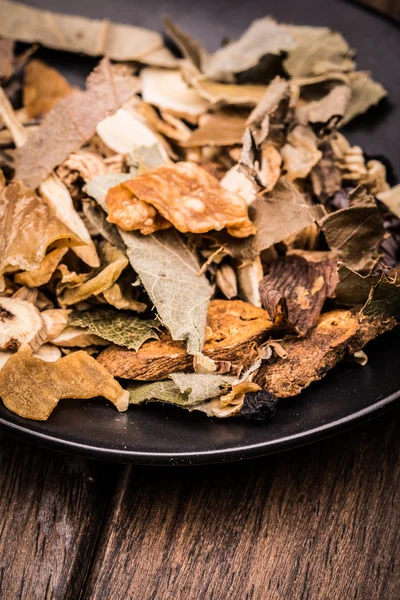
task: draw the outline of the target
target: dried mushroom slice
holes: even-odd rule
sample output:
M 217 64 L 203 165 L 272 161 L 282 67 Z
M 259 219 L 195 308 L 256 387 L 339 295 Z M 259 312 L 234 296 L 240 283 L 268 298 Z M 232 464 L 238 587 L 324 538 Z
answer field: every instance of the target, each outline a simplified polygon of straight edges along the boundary
M 22 417 L 37 420 L 47 420 L 53 410 L 57 405 L 60 399 L 65 398 L 87 399 L 102 396 L 111 401 L 119 411 L 125 411 L 128 407 L 129 395 L 99 363 L 84 351 L 75 352 L 54 362 L 49 363 L 32 356 L 32 351 L 26 344 L 14 355 L 9 359 L 0 372 L 0 396 L 8 409 Z
M 46 326 L 38 310 L 32 303 L 15 298 L 4 297 L 0 299 L 0 350 L 16 351 L 22 344 L 28 344 L 34 351 L 46 340 L 47 334 Z
M 217 179 L 196 164 L 188 162 L 160 166 L 121 184 L 126 189 L 132 194 L 131 205 L 127 201 L 125 196 L 115 199 L 114 194 L 115 189 L 111 189 L 106 198 L 106 203 L 109 209 L 109 221 L 114 223 L 118 219 L 118 224 L 126 230 L 125 223 L 129 225 L 131 206 L 136 210 L 137 201 L 153 206 L 162 216 L 181 232 L 203 233 L 212 230 L 220 230 L 226 227 L 230 234 L 236 237 L 246 237 L 255 233 L 255 228 L 248 217 L 246 203 L 242 198 L 222 188 Z
M 333 297 L 338 280 L 336 260 L 325 260 L 325 252 L 319 257 L 317 252 L 313 252 L 313 260 L 309 260 L 304 256 L 293 254 L 278 258 L 272 264 L 267 275 L 263 278 L 260 284 L 260 292 L 262 304 L 269 314 L 272 321 L 282 320 L 292 327 L 301 335 L 305 335 L 308 331 L 317 321 L 326 298 Z
M 386 319 L 364 320 L 361 324 L 357 313 L 344 310 L 335 310 L 321 315 L 316 326 L 309 333 L 304 339 L 290 338 L 282 343 L 288 355 L 287 359 L 262 366 L 254 378 L 255 382 L 278 398 L 295 396 L 314 381 L 321 379 L 333 366 L 344 358 L 347 353 L 351 354 L 363 348 L 366 343 L 380 334 L 393 328 L 397 322 L 392 318 Z
M 257 344 L 265 339 L 272 328 L 272 324 L 265 310 L 239 300 L 232 301 L 218 300 L 212 300 L 209 306 L 206 334 L 206 339 L 203 350 L 204 354 L 215 361 L 230 361 L 232 372 L 237 372 L 242 368 L 246 369 L 253 361 L 257 355 Z M 165 378 L 172 372 L 193 371 L 193 357 L 186 353 L 184 342 L 173 342 L 168 336 L 164 336 L 158 341 L 147 341 L 137 352 L 116 346 L 111 346 L 103 351 L 98 358 L 99 362 L 114 375 L 122 378 L 142 380 L 161 380 Z

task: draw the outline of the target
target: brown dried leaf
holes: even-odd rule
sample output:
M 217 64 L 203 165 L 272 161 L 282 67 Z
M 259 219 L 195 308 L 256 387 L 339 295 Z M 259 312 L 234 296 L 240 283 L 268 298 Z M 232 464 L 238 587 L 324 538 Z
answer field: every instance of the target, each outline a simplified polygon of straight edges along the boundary
M 344 310 L 336 310 L 321 315 L 315 328 L 313 328 L 305 338 L 290 338 L 282 343 L 288 354 L 288 359 L 262 366 L 253 380 L 278 398 L 295 396 L 314 381 L 322 378 L 332 367 L 346 356 L 360 350 L 367 342 L 395 326 L 395 319 L 379 320 L 365 320 L 360 324 L 357 314 Z
M 229 233 L 236 237 L 245 237 L 254 233 L 255 229 L 247 215 L 247 207 L 242 198 L 222 188 L 216 179 L 195 163 L 181 162 L 174 164 L 160 166 L 121 184 L 117 188 L 113 188 L 107 193 L 106 202 L 109 209 L 108 221 L 116 223 L 125 230 L 136 228 L 135 221 L 137 212 L 148 206 L 146 217 L 153 220 L 157 213 L 149 214 L 153 207 L 169 222 L 182 232 L 203 233 L 214 229 L 219 230 L 227 228 Z M 142 222 L 146 226 L 144 216 Z M 131 219 L 131 212 L 135 214 Z
M 47 114 L 39 128 L 32 133 L 25 145 L 17 150 L 15 160 L 15 177 L 23 181 L 32 188 L 36 188 L 45 177 L 51 172 L 53 168 L 62 163 L 70 153 L 77 150 L 94 135 L 98 123 L 103 119 L 114 112 L 138 90 L 138 80 L 132 76 L 115 69 L 107 59 L 103 59 L 88 77 L 86 91 L 75 91 L 61 101 Z
M 257 345 L 266 337 L 272 328 L 272 324 L 264 310 L 238 300 L 231 301 L 219 300 L 212 300 L 209 306 L 206 339 L 203 350 L 204 354 L 216 361 L 232 361 L 232 371 L 236 372 L 240 369 L 249 367 L 257 355 Z M 158 341 L 150 341 L 145 343 L 138 352 L 127 350 L 116 346 L 112 346 L 103 351 L 98 358 L 99 362 L 116 376 L 130 379 L 147 380 L 163 380 L 172 372 L 193 371 L 193 357 L 187 354 L 184 342 L 172 342 L 169 337 L 165 336 Z
M 171 38 L 181 51 L 184 57 L 188 59 L 197 69 L 201 69 L 202 64 L 207 57 L 207 52 L 199 43 L 193 39 L 168 17 L 164 17 L 163 22 L 167 35 Z
M 51 213 L 47 204 L 32 191 L 26 188 L 20 183 L 12 183 L 1 191 L 0 199 L 0 292 L 5 288 L 1 275 L 10 270 L 19 270 L 30 271 L 39 268 L 50 245 L 65 246 L 73 246 L 82 244 L 81 240 L 65 225 L 55 216 Z
M 377 198 L 386 205 L 389 210 L 397 217 L 400 218 L 400 184 L 399 184 L 383 192 L 378 193 Z
M 26 286 L 29 288 L 34 288 L 45 284 L 49 282 L 60 261 L 69 248 L 60 247 L 62 248 L 56 248 L 48 253 L 44 258 L 40 265 L 37 269 L 33 269 L 29 271 L 25 271 L 21 273 L 17 273 L 14 278 L 15 283 Z
M 298 333 L 303 336 L 314 326 L 319 317 L 326 298 L 333 297 L 338 279 L 336 261 L 317 257 L 319 253 L 315 251 L 313 261 L 307 259 L 303 256 L 293 254 L 278 258 L 271 266 L 268 273 L 262 280 L 260 284 L 260 293 L 263 307 L 267 310 L 272 321 L 283 320 Z
M 314 166 L 319 162 L 322 157 L 322 153 L 318 148 L 318 140 L 311 128 L 302 125 L 298 125 L 290 132 L 287 138 L 287 142 L 282 148 L 281 153 L 283 160 L 283 167 L 286 171 L 286 175 L 289 180 L 293 181 L 299 178 L 306 178 Z
M 63 98 L 67 96 L 72 92 L 72 88 L 65 78 L 55 69 L 46 64 L 40 60 L 34 59 L 29 62 L 25 70 L 25 75 L 23 91 L 23 104 L 27 113 L 30 118 L 41 116 L 47 113 Z
M 99 363 L 84 351 L 75 352 L 54 362 L 49 363 L 32 356 L 32 351 L 28 346 L 24 346 L 9 359 L 0 372 L 0 396 L 8 409 L 22 417 L 37 420 L 47 420 L 61 398 L 76 398 L 85 399 L 103 396 L 114 404 L 119 411 L 125 411 L 128 407 L 129 395 Z
M 0 39 L 0 80 L 4 79 L 8 79 L 13 73 L 14 47 L 14 41 L 5 39 Z
M 314 193 L 322 203 L 324 203 L 337 192 L 341 189 L 341 172 L 334 160 L 334 156 L 330 143 L 325 143 L 319 146 L 319 149 L 322 153 L 322 157 L 319 161 L 313 168 L 310 173 L 311 181 Z

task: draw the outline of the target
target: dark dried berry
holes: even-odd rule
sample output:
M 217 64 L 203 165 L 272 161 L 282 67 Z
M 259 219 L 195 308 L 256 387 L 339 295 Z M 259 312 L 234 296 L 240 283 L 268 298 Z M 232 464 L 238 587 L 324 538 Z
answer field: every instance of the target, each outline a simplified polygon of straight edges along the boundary
M 240 415 L 245 418 L 254 421 L 264 421 L 271 418 L 275 415 L 278 399 L 273 395 L 267 391 L 260 390 L 256 392 L 250 392 L 246 393 L 242 407 L 240 411 Z

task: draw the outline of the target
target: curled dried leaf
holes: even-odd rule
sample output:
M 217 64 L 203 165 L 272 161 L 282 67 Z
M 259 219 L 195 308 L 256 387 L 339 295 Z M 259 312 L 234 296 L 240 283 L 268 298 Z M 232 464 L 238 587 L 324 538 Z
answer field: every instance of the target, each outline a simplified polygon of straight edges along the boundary
M 299 178 L 306 178 L 314 166 L 319 162 L 322 157 L 322 153 L 318 148 L 318 141 L 316 136 L 310 127 L 298 125 L 290 132 L 287 138 L 287 142 L 282 148 L 281 153 L 283 160 L 283 167 L 286 171 L 289 180 L 293 181 Z
M 0 299 L 0 350 L 11 351 L 16 351 L 22 344 L 27 344 L 35 351 L 45 340 L 47 336 L 46 326 L 38 310 L 32 303 L 16 298 L 10 298 L 4 297 Z
M 76 398 L 85 399 L 102 396 L 111 401 L 119 411 L 127 410 L 129 395 L 99 363 L 84 351 L 75 352 L 54 362 L 49 363 L 32 356 L 32 351 L 28 346 L 24 346 L 9 359 L 0 372 L 0 396 L 8 409 L 22 417 L 37 420 L 47 420 L 61 398 Z
M 268 273 L 262 280 L 260 284 L 260 293 L 263 306 L 267 311 L 272 321 L 285 321 L 301 335 L 305 335 L 317 322 L 326 298 L 333 296 L 338 280 L 336 268 L 336 261 L 320 259 L 314 256 L 314 260 L 308 260 L 303 256 L 293 254 L 281 257 L 272 263 Z
M 64 77 L 55 69 L 46 64 L 40 60 L 34 59 L 29 62 L 25 70 L 25 75 L 23 93 L 23 105 L 29 117 L 32 118 L 46 114 L 56 105 L 58 101 L 67 96 L 72 92 L 72 88 Z
M 30 288 L 35 288 L 49 282 L 56 268 L 68 249 L 63 247 L 59 248 L 56 248 L 48 253 L 44 258 L 39 267 L 30 271 L 25 271 L 21 273 L 17 273 L 14 277 L 15 282 Z

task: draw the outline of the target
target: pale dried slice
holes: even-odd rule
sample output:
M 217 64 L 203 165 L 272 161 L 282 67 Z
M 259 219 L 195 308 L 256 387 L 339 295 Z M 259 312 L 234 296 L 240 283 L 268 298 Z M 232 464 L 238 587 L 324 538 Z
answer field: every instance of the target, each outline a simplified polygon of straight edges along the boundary
M 223 111 L 219 111 L 214 113 L 207 113 L 199 117 L 198 127 L 187 140 L 184 140 L 182 145 L 186 147 L 210 145 L 215 146 L 228 146 L 241 143 L 242 138 L 245 130 L 247 115 L 243 113 Z
M 45 323 L 47 331 L 47 339 L 50 341 L 57 337 L 64 331 L 68 324 L 68 315 L 70 311 L 69 309 L 58 309 L 48 309 L 41 312 L 41 315 Z
M 46 64 L 40 60 L 34 59 L 29 62 L 25 70 L 25 75 L 23 91 L 23 104 L 28 116 L 32 118 L 46 114 L 56 105 L 58 101 L 67 96 L 72 92 L 72 88 L 65 78 L 55 69 Z
M 142 102 L 137 108 L 137 112 L 143 117 L 153 130 L 171 139 L 181 142 L 187 141 L 190 137 L 193 131 L 185 124 L 183 120 L 171 114 L 167 111 L 160 111 L 161 117 L 156 109 L 149 104 Z
M 259 288 L 261 282 L 263 278 L 263 266 L 260 258 L 258 255 L 252 262 L 247 261 L 236 269 L 237 278 L 239 293 L 240 297 L 247 302 L 249 302 L 255 306 L 261 307 L 261 300 Z
M 38 310 L 32 303 L 15 298 L 2 297 L 0 300 L 0 350 L 13 351 L 17 350 L 22 344 L 28 344 L 34 351 L 44 342 L 47 336 L 46 326 Z
M 138 90 L 138 80 L 130 75 L 115 69 L 107 59 L 103 59 L 88 77 L 86 91 L 76 90 L 60 101 L 46 116 L 37 130 L 31 134 L 25 145 L 17 150 L 15 160 L 15 177 L 22 180 L 28 186 L 36 188 L 47 175 L 67 158 L 70 153 L 77 150 L 94 135 L 98 123 L 103 119 L 114 112 Z
M 97 154 L 85 150 L 81 150 L 76 152 L 71 153 L 68 157 L 56 170 L 58 177 L 67 185 L 68 189 L 80 179 L 87 183 L 98 176 L 105 175 L 108 171 L 104 159 Z M 82 183 L 78 181 L 79 188 Z
M 68 315 L 68 320 L 69 324 L 75 327 L 79 327 L 86 330 L 90 333 L 121 346 L 131 349 L 137 350 L 149 339 L 159 339 L 155 329 L 156 325 L 154 321 L 146 321 L 137 317 L 131 313 L 122 311 L 117 311 L 110 309 L 94 309 L 87 311 L 75 311 Z
M 62 356 L 61 352 L 59 348 L 49 343 L 46 343 L 41 346 L 33 354 L 33 356 L 39 358 L 44 361 L 49 362 L 54 362 L 58 360 Z M 7 351 L 0 351 L 0 371 L 4 365 L 5 365 L 9 358 L 13 356 L 15 352 Z
M 264 310 L 242 301 L 236 300 L 232 301 L 214 300 L 209 305 L 207 325 L 207 335 L 203 350 L 204 354 L 216 361 L 230 361 L 232 365 L 232 371 L 237 373 L 239 369 L 250 366 L 257 354 L 257 344 L 267 337 L 272 328 L 272 324 Z M 129 379 L 148 380 L 161 380 L 165 378 L 172 372 L 193 371 L 193 357 L 186 352 L 184 343 L 173 342 L 167 337 L 163 337 L 158 341 L 145 342 L 138 352 L 127 350 L 114 346 L 105 349 L 100 355 L 98 359 L 113 375 Z
M 137 300 L 133 297 L 133 287 L 130 275 L 129 279 L 123 280 L 120 279 L 109 288 L 102 293 L 102 296 L 106 303 L 120 310 L 131 310 L 137 312 L 144 312 L 147 308 L 147 304 L 144 303 Z
M 258 104 L 266 91 L 266 86 L 257 84 L 237 84 L 221 83 L 207 79 L 201 76 L 189 76 L 190 83 L 198 92 L 205 99 L 213 104 L 238 106 L 242 105 L 247 106 L 253 106 Z
M 56 248 L 48 253 L 44 258 L 39 267 L 30 271 L 25 271 L 21 273 L 17 273 L 14 277 L 14 282 L 31 288 L 35 288 L 48 283 L 62 258 L 68 250 L 68 248 Z
M 87 264 L 92 267 L 99 267 L 100 261 L 95 246 L 89 233 L 83 221 L 74 208 L 72 199 L 68 189 L 55 173 L 50 173 L 39 186 L 39 191 L 41 196 L 47 203 L 51 209 L 53 214 L 82 240 L 85 244 L 72 250 Z
M 83 243 L 78 236 L 74 233 L 55 216 L 51 212 L 47 204 L 32 191 L 26 188 L 20 183 L 12 183 L 2 190 L 0 197 L 0 291 L 4 290 L 3 274 L 9 270 L 19 270 L 30 271 L 39 268 L 45 257 L 47 249 L 51 245 L 72 247 Z
M 99 247 L 99 252 L 101 260 L 101 266 L 95 271 L 94 276 L 81 283 L 76 283 L 68 285 L 64 288 L 58 299 L 60 304 L 64 307 L 76 304 L 88 298 L 92 295 L 96 296 L 102 293 L 113 285 L 130 262 L 120 250 L 116 249 L 104 240 Z
M 107 117 L 99 122 L 96 127 L 96 132 L 103 142 L 110 148 L 116 152 L 123 154 L 127 154 L 133 151 L 134 148 L 139 146 L 150 147 L 157 145 L 160 149 L 166 160 L 166 154 L 158 138 L 155 134 L 146 124 L 142 118 L 131 110 L 125 108 L 121 108 L 112 115 Z
M 19 121 L 10 101 L 2 87 L 0 87 L 0 121 L 2 121 L 8 130 L 7 135 L 6 142 L 13 142 L 17 148 L 26 143 L 28 133 L 20 121 Z
M 318 140 L 311 128 L 301 125 L 297 125 L 288 135 L 287 142 L 282 148 L 281 153 L 283 160 L 283 168 L 285 169 L 287 178 L 291 181 L 301 178 L 305 178 L 322 157 L 322 153 L 318 148 Z
M 333 366 L 344 358 L 347 354 L 351 354 L 363 348 L 368 341 L 393 328 L 396 324 L 395 319 L 385 319 L 365 320 L 360 324 L 357 313 L 344 310 L 336 310 L 321 315 L 317 324 L 304 339 L 292 338 L 282 343 L 288 355 L 287 360 L 280 361 L 262 366 L 253 380 L 278 398 L 295 396 L 314 381 L 322 378 Z
M 48 47 L 93 56 L 105 55 L 117 61 L 145 60 L 145 57 L 163 48 L 164 44 L 161 36 L 158 32 L 143 28 L 130 25 L 114 23 L 107 20 L 95 20 L 84 17 L 63 14 L 39 9 L 16 2 L 0 0 L 0 10 L 2 17 L 0 23 L 0 36 L 29 43 L 36 42 Z
M 267 311 L 272 321 L 282 321 L 295 329 L 303 337 L 317 321 L 319 317 L 326 298 L 333 296 L 338 282 L 338 278 L 335 260 L 326 260 L 324 256 L 318 257 L 319 252 L 315 252 L 312 260 L 308 260 L 303 256 L 292 254 L 285 257 L 280 257 L 273 262 L 267 274 L 260 283 L 260 293 L 263 306 Z
M 175 114 L 185 116 L 189 118 L 196 118 L 206 112 L 209 107 L 209 102 L 202 97 L 195 89 L 191 89 L 184 81 L 179 70 L 170 70 L 151 68 L 144 68 L 140 75 L 142 97 L 144 101 L 160 108 L 170 110 Z
M 125 231 L 139 231 L 144 235 L 148 235 L 163 229 L 168 229 L 172 225 L 150 204 L 141 200 L 133 194 L 129 186 L 132 180 L 128 180 L 110 189 L 108 192 L 105 200 L 109 214 L 108 219 L 109 222 L 116 225 Z
M 220 81 L 235 82 L 235 74 L 246 71 L 257 65 L 262 57 L 269 54 L 277 54 L 295 47 L 296 43 L 291 34 L 283 29 L 272 19 L 267 17 L 255 20 L 240 38 L 236 41 L 226 45 L 211 56 L 210 56 L 202 70 L 208 78 Z
M 349 207 L 331 213 L 319 221 L 327 242 L 331 250 L 335 252 L 339 260 L 345 263 L 348 267 L 357 271 L 372 269 L 379 255 L 380 247 L 384 237 L 383 221 L 373 196 L 360 186 L 349 195 Z
M 32 351 L 28 346 L 24 346 L 9 359 L 0 372 L 0 396 L 8 409 L 22 417 L 37 420 L 47 420 L 61 398 L 74 398 L 85 399 L 103 396 L 114 404 L 119 411 L 127 411 L 129 395 L 99 363 L 84 351 L 75 352 L 54 362 L 49 363 L 32 356 Z
M 236 165 L 225 173 L 224 177 L 220 181 L 220 185 L 225 189 L 242 197 L 248 206 L 256 199 L 258 188 L 253 182 L 241 169 L 239 165 Z
M 163 165 L 122 184 L 126 188 L 132 193 L 132 204 L 137 199 L 155 207 L 161 215 L 181 232 L 203 233 L 212 230 L 220 230 L 226 227 L 230 234 L 236 237 L 245 237 L 255 233 L 255 229 L 248 217 L 246 204 L 242 198 L 222 188 L 216 178 L 194 163 L 182 162 L 171 165 Z M 114 223 L 114 214 L 118 210 L 118 225 L 122 222 L 121 214 L 124 204 L 115 202 L 111 207 L 110 200 L 113 190 L 111 190 L 106 198 L 106 202 L 110 210 L 109 215 L 109 221 Z

